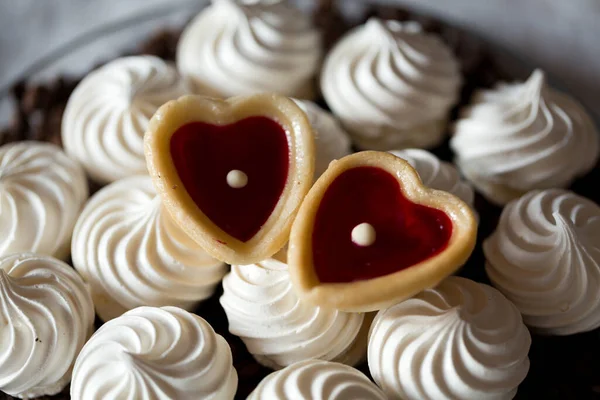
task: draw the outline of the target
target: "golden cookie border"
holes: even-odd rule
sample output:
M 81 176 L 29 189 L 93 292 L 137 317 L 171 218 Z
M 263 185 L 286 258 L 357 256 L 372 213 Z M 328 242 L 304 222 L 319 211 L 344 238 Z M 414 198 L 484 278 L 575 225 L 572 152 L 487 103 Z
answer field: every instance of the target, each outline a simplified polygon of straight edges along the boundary
M 292 227 L 288 252 L 288 261 L 292 282 L 297 293 L 304 300 L 319 306 L 351 312 L 364 312 L 380 310 L 412 296 L 425 289 L 435 286 L 462 266 L 470 256 L 476 244 L 477 222 L 470 206 L 455 196 L 449 193 L 424 187 L 418 174 L 407 161 L 386 152 L 366 151 L 353 154 L 332 162 L 327 170 L 317 181 L 304 200 Z M 357 281 L 348 283 L 321 283 L 316 274 L 313 262 L 312 237 L 315 217 L 324 194 L 332 182 L 341 174 L 347 170 L 363 166 L 378 167 L 392 174 L 397 180 L 404 194 L 410 201 L 443 211 L 452 220 L 453 230 L 446 249 L 439 254 L 401 271 L 368 280 Z
M 187 234 L 212 256 L 229 264 L 251 264 L 270 257 L 283 247 L 288 239 L 292 223 L 302 201 L 313 183 L 315 148 L 312 128 L 304 112 L 291 100 L 282 96 L 266 93 L 231 98 L 224 100 L 194 95 L 188 95 L 164 104 L 155 114 L 151 120 L 144 139 L 144 149 L 148 170 L 154 185 L 166 209 Z M 290 160 L 288 178 L 281 196 L 272 213 L 260 230 L 248 242 L 242 242 L 223 231 L 208 218 L 195 204 L 182 182 L 175 168 L 170 151 L 170 141 L 173 134 L 183 125 L 193 122 L 202 122 L 218 125 L 226 125 L 252 116 L 264 116 L 272 119 L 281 125 L 287 134 L 290 153 Z

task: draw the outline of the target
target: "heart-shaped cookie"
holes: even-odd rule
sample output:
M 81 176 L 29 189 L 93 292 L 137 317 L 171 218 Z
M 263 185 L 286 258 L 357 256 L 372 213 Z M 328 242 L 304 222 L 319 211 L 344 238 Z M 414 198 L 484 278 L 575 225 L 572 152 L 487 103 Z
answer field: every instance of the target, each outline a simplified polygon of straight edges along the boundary
M 477 225 L 471 208 L 460 199 L 448 193 L 424 187 L 416 171 L 404 160 L 388 153 L 368 151 L 354 154 L 331 163 L 328 169 L 317 181 L 303 202 L 292 228 L 289 245 L 288 259 L 292 280 L 299 295 L 317 305 L 355 312 L 374 311 L 391 305 L 437 284 L 465 263 L 475 246 Z
M 163 105 L 151 120 L 145 138 L 145 149 L 147 165 L 155 186 L 169 212 L 183 229 L 210 254 L 222 261 L 233 264 L 246 264 L 260 261 L 276 253 L 287 241 L 291 225 L 301 202 L 311 186 L 314 164 L 314 147 L 312 130 L 304 113 L 288 98 L 269 93 L 220 100 L 199 96 L 186 96 Z

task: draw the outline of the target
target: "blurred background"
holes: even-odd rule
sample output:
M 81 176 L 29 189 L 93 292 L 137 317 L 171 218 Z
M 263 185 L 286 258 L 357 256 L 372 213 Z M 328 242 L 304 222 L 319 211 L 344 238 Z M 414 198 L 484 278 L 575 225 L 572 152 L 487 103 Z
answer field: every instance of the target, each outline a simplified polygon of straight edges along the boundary
M 99 62 L 113 57 L 133 48 L 159 27 L 180 27 L 209 1 L 194 0 L 0 0 L 0 126 L 6 119 L 8 106 L 3 99 L 9 87 L 24 76 L 48 79 L 61 73 L 78 75 L 83 73 Z M 525 76 L 535 65 L 547 70 L 553 84 L 567 90 L 578 98 L 600 119 L 600 39 L 600 1 L 596 0 L 392 0 L 381 0 L 376 3 L 393 3 L 446 21 L 475 33 L 493 50 L 498 62 L 515 76 Z M 348 13 L 358 12 L 367 2 L 360 0 L 340 0 Z M 297 0 L 301 7 L 309 9 L 319 0 Z

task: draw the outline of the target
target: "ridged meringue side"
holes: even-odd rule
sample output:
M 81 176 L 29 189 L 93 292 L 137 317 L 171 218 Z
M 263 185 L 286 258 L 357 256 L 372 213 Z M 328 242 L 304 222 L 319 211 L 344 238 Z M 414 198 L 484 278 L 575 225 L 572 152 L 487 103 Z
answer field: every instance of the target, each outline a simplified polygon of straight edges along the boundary
M 256 264 L 233 266 L 230 273 L 223 279 L 224 293 L 220 300 L 228 319 L 230 332 L 242 339 L 249 351 L 259 363 L 274 369 L 279 369 L 305 359 L 314 358 L 341 362 L 346 364 L 353 365 L 364 359 L 366 351 L 366 335 L 368 327 L 364 314 L 328 310 L 301 302 L 293 290 L 287 264 L 275 259 L 269 259 Z
M 0 390 L 12 396 L 23 398 L 31 398 L 59 393 L 69 383 L 73 364 L 79 352 L 93 331 L 94 308 L 88 287 L 70 266 L 54 258 L 30 253 L 23 253 L 0 257 Z
M 442 140 L 449 111 L 457 101 L 462 80 L 458 61 L 449 48 L 436 36 L 425 33 L 417 22 L 383 21 L 373 18 L 364 25 L 358 27 L 342 38 L 329 53 L 326 58 L 321 76 L 321 89 L 328 105 L 350 133 L 358 146 L 364 149 L 385 150 L 412 147 L 422 148 L 434 146 Z
M 200 301 L 210 297 L 228 269 L 223 263 L 212 258 L 178 227 L 163 207 L 148 176 L 135 176 L 112 183 L 95 194 L 85 207 L 76 225 L 72 245 L 72 257 L 75 268 L 90 284 L 98 315 L 105 321 L 116 317 L 128 310 L 142 305 L 157 306 L 173 305 L 190 310 Z
M 88 188 L 85 173 L 79 164 L 70 158 L 57 146 L 47 143 L 25 141 L 0 146 L 0 257 L 11 253 L 30 252 L 54 256 L 63 259 L 68 256 L 72 232 L 78 215 L 88 195 Z
M 359 371 L 344 364 L 319 360 L 305 360 L 291 365 L 279 371 L 274 372 L 264 378 L 248 398 L 248 400 L 386 400 L 385 394 L 363 374 Z
M 389 151 L 394 155 L 403 159 L 409 162 L 417 172 L 425 185 L 431 188 L 448 192 L 458 197 L 471 206 L 474 206 L 474 192 L 471 186 L 461 178 L 458 171 L 453 164 L 443 161 L 438 158 L 433 154 L 425 150 L 417 149 L 407 149 L 401 150 Z
M 368 363 L 373 378 L 390 399 L 417 400 L 472 399 L 512 399 L 516 393 L 517 388 L 527 374 L 529 367 L 528 351 L 531 343 L 531 337 L 516 307 L 497 290 L 489 286 L 458 277 L 449 277 L 436 288 L 423 291 L 419 295 L 379 312 L 373 322 L 369 338 Z
M 101 326 L 84 347 L 78 357 L 74 367 L 70 393 L 73 400 L 116 399 L 143 399 L 147 400 L 188 399 L 207 399 L 224 400 L 233 399 L 237 388 L 238 379 L 236 371 L 233 367 L 231 350 L 223 337 L 217 334 L 207 322 L 198 316 L 176 307 L 138 307 Z
M 90 176 L 95 180 L 102 183 L 108 183 L 128 176 L 147 173 L 143 147 L 143 137 L 152 116 L 161 105 L 191 92 L 190 88 L 186 81 L 180 77 L 175 67 L 156 57 L 150 56 L 134 56 L 117 59 L 91 73 L 82 80 L 70 96 L 62 120 L 62 141 L 67 153 L 80 161 Z
M 327 169 L 331 161 L 341 158 L 352 153 L 351 143 L 350 138 L 333 115 L 312 102 L 306 101 L 295 100 L 296 104 L 305 112 L 312 127 L 314 133 L 316 153 L 315 158 L 315 171 L 314 175 L 316 179 Z
M 543 191 L 533 191 L 507 205 L 504 209 L 495 232 L 484 242 L 483 247 L 487 261 L 486 270 L 493 284 L 515 303 L 523 315 L 525 323 L 541 333 L 560 335 L 567 335 L 594 329 L 600 326 L 600 207 L 592 201 L 565 190 L 551 189 Z
M 272 2 L 268 1 L 246 2 L 239 0 L 213 0 L 212 5 L 204 9 L 185 29 L 178 44 L 177 53 L 177 64 L 181 73 L 192 78 L 200 93 L 218 97 L 228 97 L 236 95 L 244 95 L 260 92 L 276 92 L 286 96 L 302 98 L 310 98 L 314 96 L 313 79 L 320 62 L 322 50 L 320 34 L 312 24 L 309 17 L 293 7 L 288 1 Z
M 488 199 L 498 204 L 505 204 L 530 190 L 567 187 L 573 179 L 586 173 L 595 165 L 599 154 L 599 134 L 593 122 L 582 106 L 572 98 L 548 86 L 542 70 L 536 70 L 525 83 L 500 84 L 490 90 L 481 90 L 474 95 L 471 105 L 462 110 L 460 119 L 455 125 L 451 146 L 456 155 L 456 162 L 463 173 Z

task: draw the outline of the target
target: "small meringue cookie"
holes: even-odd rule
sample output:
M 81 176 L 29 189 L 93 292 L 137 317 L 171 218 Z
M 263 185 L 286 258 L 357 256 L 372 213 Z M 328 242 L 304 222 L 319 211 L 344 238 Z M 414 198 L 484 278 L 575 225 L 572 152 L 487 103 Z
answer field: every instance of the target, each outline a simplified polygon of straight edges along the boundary
M 238 378 L 232 363 L 231 349 L 223 337 L 217 334 L 205 320 L 180 308 L 172 307 L 140 307 L 127 312 L 119 317 L 104 324 L 90 339 L 76 359 L 70 391 L 72 400 L 123 399 L 164 400 L 173 399 L 203 399 L 226 400 L 233 399 L 237 388 Z
M 487 260 L 486 270 L 493 284 L 511 300 L 522 313 L 525 323 L 540 333 L 559 335 L 567 335 L 592 330 L 600 326 L 600 207 L 592 201 L 565 190 L 551 189 L 542 191 L 533 191 L 507 205 L 504 209 L 495 232 L 483 243 L 483 250 Z
M 53 256 L 64 260 L 69 254 L 71 236 L 78 215 L 88 195 L 88 187 L 84 171 L 78 163 L 70 158 L 58 147 L 48 143 L 24 141 L 0 146 L 0 256 L 23 252 L 31 252 Z
M 226 97 L 252 94 L 258 92 L 276 92 L 286 96 L 302 98 L 313 98 L 315 93 L 313 79 L 320 62 L 322 50 L 320 34 L 312 24 L 310 18 L 292 6 L 289 1 L 264 1 L 246 2 L 239 0 L 213 0 L 211 5 L 203 10 L 185 29 L 178 44 L 177 53 L 177 64 L 180 71 L 193 80 L 199 93 L 217 97 Z
M 72 366 L 79 352 L 93 331 L 94 315 L 94 308 L 88 287 L 72 268 L 63 262 L 49 256 L 37 255 L 30 252 L 0 257 L 0 390 L 12 396 L 23 398 L 31 398 L 60 393 L 71 379 Z
M 463 173 L 487 199 L 497 204 L 503 205 L 533 189 L 561 188 L 569 186 L 573 179 L 587 173 L 597 163 L 599 152 L 599 134 L 593 122 L 582 106 L 572 98 L 547 86 L 542 70 L 536 70 L 525 83 L 500 84 L 490 90 L 481 90 L 475 94 L 471 105 L 461 111 L 461 117 L 455 125 L 451 146 L 456 155 L 456 163 Z
M 106 321 L 116 317 L 128 310 L 143 305 L 158 306 L 173 305 L 190 310 L 200 301 L 210 297 L 228 269 L 223 263 L 212 258 L 178 227 L 163 207 L 148 176 L 134 176 L 112 183 L 95 194 L 84 208 L 75 228 L 72 245 L 72 257 L 75 268 L 90 283 L 97 312 L 100 318 Z
M 462 80 L 458 61 L 451 51 L 438 37 L 423 32 L 422 27 L 415 22 L 382 21 L 373 17 L 367 23 L 352 30 L 335 45 L 326 58 L 321 76 L 321 89 L 328 105 L 352 136 L 356 144 L 362 149 L 385 150 L 412 147 L 424 148 L 436 145 L 443 139 L 449 111 L 457 101 Z
M 315 146 L 316 150 L 315 163 L 315 181 L 326 170 L 331 162 L 341 158 L 352 153 L 351 142 L 347 134 L 332 114 L 326 111 L 313 102 L 305 101 L 295 100 L 296 104 L 305 112 L 312 127 L 314 132 Z
M 473 208 L 474 202 L 474 192 L 470 184 L 461 179 L 457 169 L 450 163 L 441 160 L 431 153 L 425 150 L 417 149 L 400 150 L 390 151 L 390 153 L 409 162 L 419 175 L 424 185 L 434 189 L 448 192 L 458 197 Z
M 363 374 L 356 369 L 340 363 L 317 360 L 304 360 L 291 365 L 279 371 L 274 372 L 263 379 L 254 391 L 250 395 L 247 400 L 386 400 L 385 394 Z
M 370 320 L 360 313 L 348 313 L 335 310 L 328 310 L 300 301 L 294 291 L 291 283 L 287 264 L 274 258 L 256 264 L 237 266 L 233 265 L 231 271 L 223 280 L 224 293 L 220 300 L 228 319 L 230 332 L 242 339 L 249 351 L 260 364 L 277 370 L 299 361 L 312 358 L 342 362 L 353 366 L 363 360 L 366 353 L 366 337 Z
M 92 179 L 101 183 L 108 183 L 128 176 L 147 173 L 143 147 L 143 138 L 149 122 L 156 110 L 165 103 L 190 93 L 191 89 L 187 82 L 180 77 L 175 67 L 156 57 L 150 56 L 134 56 L 117 59 L 91 73 L 82 80 L 70 96 L 62 120 L 62 141 L 67 153 L 80 161 Z
M 511 399 L 515 396 L 518 386 L 526 376 L 529 369 L 528 353 L 531 342 L 530 335 L 517 308 L 497 290 L 489 286 L 458 277 L 449 277 L 436 288 L 426 290 L 414 297 L 379 312 L 373 322 L 369 337 L 368 360 L 370 371 L 375 381 L 387 395 L 389 399 L 417 400 L 472 399 Z

